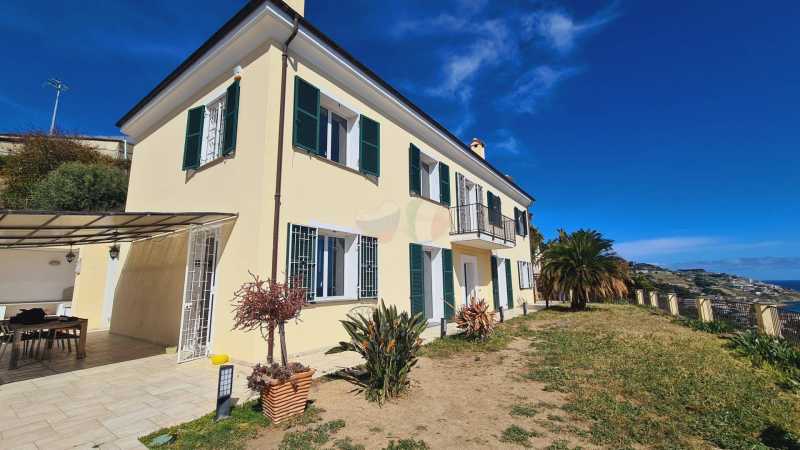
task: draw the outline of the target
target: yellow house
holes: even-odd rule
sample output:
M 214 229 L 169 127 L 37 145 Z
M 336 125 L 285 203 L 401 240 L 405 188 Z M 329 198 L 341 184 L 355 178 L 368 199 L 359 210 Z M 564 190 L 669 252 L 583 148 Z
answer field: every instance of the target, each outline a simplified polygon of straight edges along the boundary
M 110 326 L 112 332 L 179 347 L 179 361 L 221 352 L 243 361 L 262 361 L 266 350 L 260 333 L 233 331 L 231 298 L 251 272 L 283 281 L 292 278 L 307 288 L 309 302 L 298 321 L 287 326 L 289 352 L 299 354 L 328 348 L 346 336 L 339 322 L 349 312 L 374 305 L 380 299 L 405 311 L 422 312 L 433 326 L 474 296 L 501 308 L 516 308 L 533 299 L 527 212 L 534 198 L 487 162 L 485 145 L 477 138 L 468 146 L 303 18 L 303 1 L 252 0 L 117 123 L 137 144 L 131 171 L 127 211 L 212 211 L 238 214 L 234 220 L 123 246 Z M 92 309 L 92 299 L 76 293 L 76 311 Z M 85 263 L 82 276 L 90 276 Z

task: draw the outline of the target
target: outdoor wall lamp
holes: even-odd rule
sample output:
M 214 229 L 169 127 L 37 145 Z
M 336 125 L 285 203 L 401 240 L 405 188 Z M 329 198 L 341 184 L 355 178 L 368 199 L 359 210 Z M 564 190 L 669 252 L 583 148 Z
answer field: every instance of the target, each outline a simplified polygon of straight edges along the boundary
M 114 243 L 109 249 L 109 255 L 112 260 L 114 260 L 118 259 L 120 252 L 120 248 L 118 244 Z
M 71 247 L 70 248 L 69 252 L 65 255 L 65 258 L 68 263 L 72 263 L 76 258 L 76 254 L 73 251 Z

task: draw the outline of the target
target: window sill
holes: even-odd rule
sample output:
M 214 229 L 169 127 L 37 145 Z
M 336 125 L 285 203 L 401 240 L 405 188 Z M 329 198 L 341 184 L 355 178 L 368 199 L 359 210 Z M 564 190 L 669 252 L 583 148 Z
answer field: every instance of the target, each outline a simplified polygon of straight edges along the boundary
M 359 170 L 341 163 L 322 156 L 297 146 L 293 146 L 293 149 L 297 152 L 305 154 L 312 158 L 360 176 L 373 181 L 377 182 L 378 177 L 373 175 L 364 173 Z
M 377 298 L 333 298 L 327 299 L 314 300 L 307 303 L 303 308 L 315 308 L 333 305 L 358 304 L 368 304 L 372 305 L 377 304 Z
M 420 195 L 418 195 L 410 191 L 410 195 L 412 198 L 416 198 L 421 200 L 426 201 L 435 205 L 441 206 L 449 209 L 451 207 L 450 206 L 439 201 Z

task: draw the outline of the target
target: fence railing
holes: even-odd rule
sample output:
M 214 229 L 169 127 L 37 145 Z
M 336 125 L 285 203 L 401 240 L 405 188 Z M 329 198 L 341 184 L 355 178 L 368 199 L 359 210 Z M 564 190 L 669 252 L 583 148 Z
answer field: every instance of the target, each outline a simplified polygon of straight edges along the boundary
M 485 234 L 494 238 L 498 238 L 510 243 L 515 243 L 516 233 L 515 224 L 514 220 L 501 214 L 495 210 L 490 210 L 487 206 L 476 203 L 475 204 L 461 205 L 450 208 L 450 234 L 454 235 L 472 233 Z
M 752 302 L 743 300 L 720 297 L 696 298 L 681 298 L 673 294 L 664 294 L 653 291 L 635 290 L 629 298 L 617 302 L 626 303 L 654 308 L 669 314 L 707 322 L 714 321 L 724 322 L 734 329 L 739 330 L 754 330 L 766 334 L 781 337 L 800 346 L 800 311 L 796 310 L 787 304 L 772 304 Z

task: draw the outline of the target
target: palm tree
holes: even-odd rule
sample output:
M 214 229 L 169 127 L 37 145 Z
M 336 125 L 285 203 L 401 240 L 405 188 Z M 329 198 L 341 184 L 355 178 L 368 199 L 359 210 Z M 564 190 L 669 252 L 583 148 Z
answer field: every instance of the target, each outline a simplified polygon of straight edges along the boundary
M 560 229 L 559 237 L 547 244 L 542 256 L 542 276 L 544 288 L 550 296 L 568 295 L 573 309 L 585 309 L 589 301 L 607 300 L 615 297 L 619 298 L 627 296 L 629 276 L 627 263 L 613 252 L 612 240 L 606 239 L 597 231 L 582 229 L 569 234 Z

